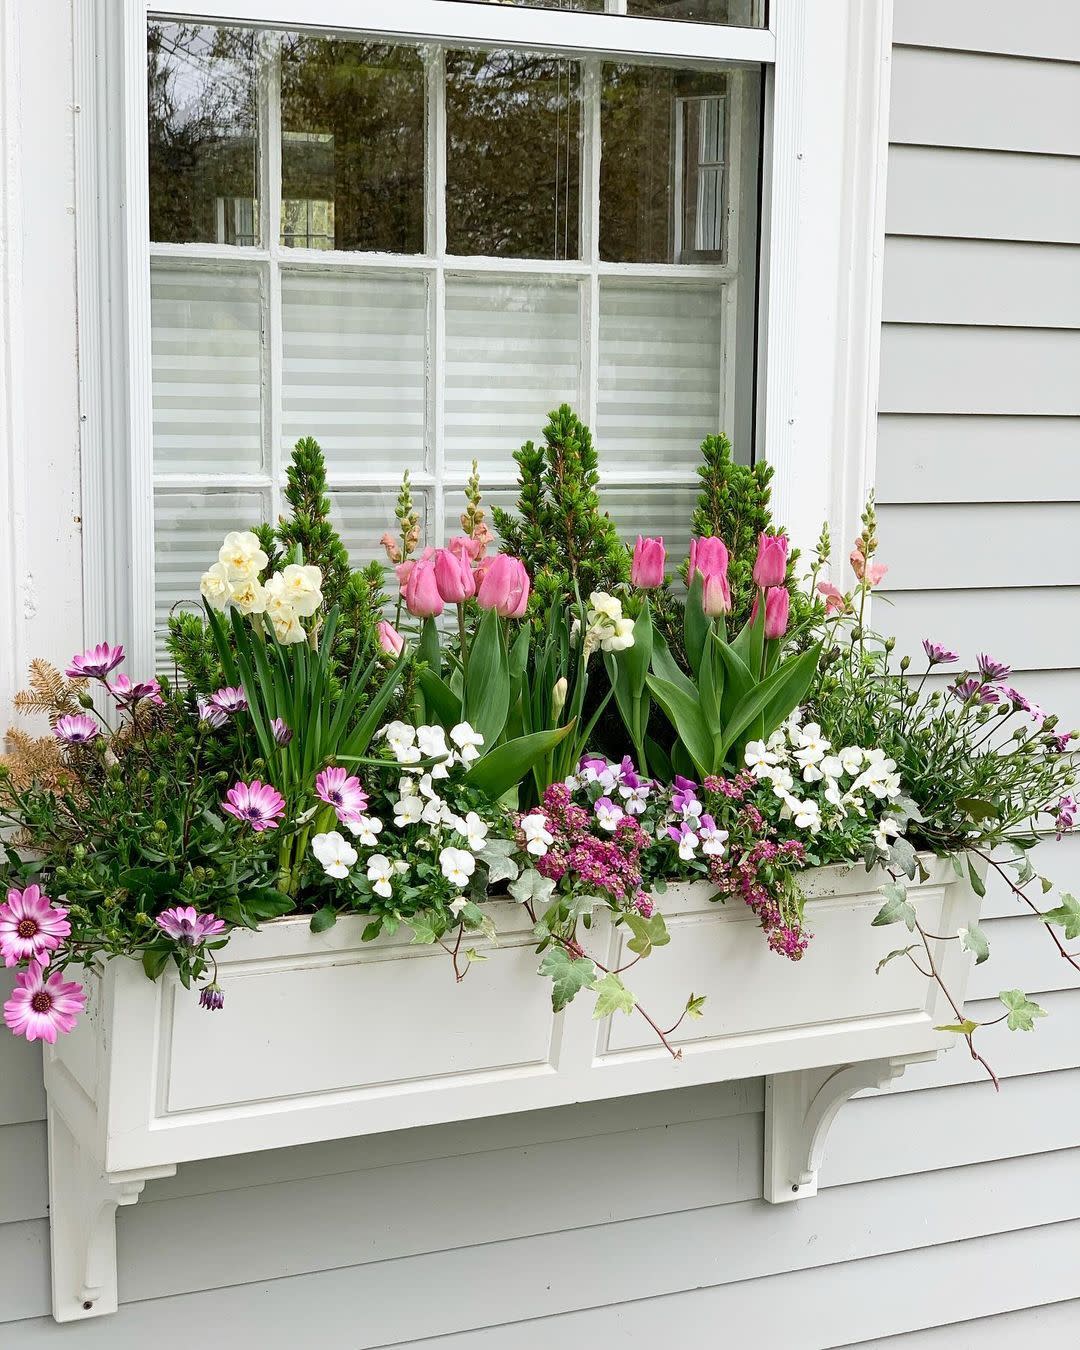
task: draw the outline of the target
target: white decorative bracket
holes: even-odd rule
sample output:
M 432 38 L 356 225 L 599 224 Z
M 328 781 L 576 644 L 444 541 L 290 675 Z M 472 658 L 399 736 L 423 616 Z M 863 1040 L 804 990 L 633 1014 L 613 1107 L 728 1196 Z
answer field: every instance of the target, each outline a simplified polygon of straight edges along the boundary
M 842 1105 L 860 1090 L 883 1087 L 902 1075 L 908 1064 L 936 1058 L 936 1052 L 791 1072 L 766 1077 L 765 1095 L 764 1199 L 774 1205 L 817 1195 L 819 1170 L 822 1165 L 828 1133 Z
M 78 1144 L 60 1113 L 51 1104 L 48 1109 L 48 1140 L 53 1316 L 58 1322 L 80 1320 L 116 1312 L 118 1305 L 115 1218 L 117 1206 L 135 1204 L 147 1180 L 175 1174 L 176 1165 L 161 1165 L 133 1171 L 106 1173 Z

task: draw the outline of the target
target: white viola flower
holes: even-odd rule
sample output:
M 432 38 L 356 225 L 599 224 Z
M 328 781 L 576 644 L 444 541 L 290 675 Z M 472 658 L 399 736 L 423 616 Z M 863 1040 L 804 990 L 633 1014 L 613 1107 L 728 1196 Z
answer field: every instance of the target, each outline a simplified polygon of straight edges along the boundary
M 463 821 L 464 828 L 457 827 L 466 838 L 469 849 L 475 853 L 482 851 L 486 844 L 490 826 L 482 820 L 476 812 L 470 810 Z
M 838 785 L 834 780 L 830 780 L 827 785 L 824 791 L 824 796 L 826 801 L 838 809 L 842 816 L 848 814 L 844 808 L 844 798 Z
M 420 795 L 428 799 L 438 799 L 439 795 L 432 782 L 432 776 L 430 772 L 424 772 L 419 779 L 418 786 Z
M 852 786 L 852 791 L 863 790 L 867 791 L 880 800 L 897 796 L 900 792 L 900 779 L 896 769 L 895 761 L 878 749 L 867 752 L 867 765 Z
M 807 783 L 814 783 L 822 780 L 824 775 L 819 765 L 814 762 L 810 762 L 803 767 L 802 776 L 803 781 Z
M 782 798 L 789 794 L 794 785 L 794 778 L 791 772 L 785 768 L 776 768 L 770 775 L 775 795 Z
M 212 565 L 202 576 L 200 582 L 200 593 L 214 611 L 224 612 L 231 602 L 233 590 L 227 567 L 220 562 Z
M 817 802 L 812 800 L 799 801 L 794 799 L 788 803 L 792 811 L 796 827 L 810 830 L 814 834 L 821 829 L 822 823 L 820 808 Z
M 383 830 L 383 822 L 379 818 L 372 816 L 360 816 L 357 820 L 345 821 L 347 827 L 360 844 L 366 847 L 375 847 L 378 842 L 378 834 Z
M 434 826 L 444 822 L 444 817 L 448 808 L 441 798 L 436 796 L 430 798 L 424 803 L 421 814 L 421 820 L 428 825 Z
M 725 844 L 729 836 L 728 831 L 716 826 L 711 815 L 703 815 L 698 826 L 698 833 L 701 840 L 702 850 L 705 855 L 719 857 L 725 853 Z
M 777 756 L 778 760 L 786 757 L 789 746 L 788 736 L 784 725 L 771 733 L 767 741 L 767 748 Z
M 648 782 L 644 782 L 635 787 L 630 787 L 626 785 L 620 785 L 620 795 L 624 798 L 626 811 L 632 815 L 642 815 L 648 807 L 648 801 L 651 791 L 651 786 Z
M 474 730 L 468 722 L 461 722 L 451 729 L 450 738 L 454 745 L 458 748 L 460 761 L 465 765 L 480 757 L 480 747 L 484 745 L 484 736 Z
M 548 830 L 546 818 L 542 812 L 533 812 L 522 817 L 520 823 L 526 842 L 526 850 L 534 856 L 543 857 L 554 842 L 554 835 Z
M 770 777 L 778 762 L 777 752 L 761 740 L 748 743 L 744 753 L 744 761 L 746 766 L 756 778 Z
M 400 720 L 394 720 L 386 725 L 380 734 L 384 737 L 392 752 L 396 755 L 401 750 L 414 746 L 416 741 L 416 728 Z
M 466 850 L 446 846 L 439 852 L 439 862 L 443 875 L 451 884 L 463 889 L 475 871 L 476 861 L 472 853 Z
M 385 855 L 379 854 L 374 854 L 369 857 L 367 864 L 367 878 L 376 894 L 384 898 L 389 898 L 393 895 L 392 880 L 395 874 L 395 867 Z
M 413 777 L 403 775 L 398 782 L 398 795 L 402 798 L 417 795 L 419 790 L 416 779 Z
M 865 752 L 859 747 L 843 747 L 838 754 L 844 773 L 850 776 L 856 776 L 862 768 L 865 756 Z
M 264 589 L 256 578 L 243 579 L 232 583 L 232 603 L 239 612 L 245 615 L 258 614 L 265 612 L 266 606 L 266 598 Z
M 403 860 L 399 859 L 392 862 L 393 870 L 396 875 L 404 875 L 408 873 L 409 869 L 409 864 Z
M 669 834 L 675 837 L 678 844 L 678 850 L 680 859 L 687 861 L 693 860 L 700 842 L 699 837 L 688 824 L 684 823 L 678 831 L 670 829 Z
M 417 730 L 416 737 L 421 756 L 425 759 L 448 758 L 451 752 L 447 743 L 445 729 L 438 725 L 421 725 Z M 440 768 L 445 768 L 445 765 L 435 765 L 431 771 L 433 776 L 445 776 L 435 772 Z
M 415 795 L 399 799 L 394 806 L 394 823 L 397 828 L 404 828 L 418 823 L 421 819 L 424 809 L 424 802 L 419 795 Z
M 340 879 L 348 876 L 351 868 L 357 862 L 358 856 L 357 851 L 338 831 L 316 834 L 311 841 L 312 851 L 328 876 Z
M 866 810 L 865 805 L 859 793 L 854 786 L 847 792 L 843 796 L 842 803 L 850 812 L 862 818 L 866 818 Z
M 464 897 L 460 896 L 451 902 L 448 907 L 455 917 L 459 916 L 463 910 L 467 907 L 470 902 Z
M 821 735 L 820 728 L 817 724 L 808 724 L 802 731 L 798 748 L 794 751 L 794 757 L 798 763 L 805 767 L 819 764 L 831 748 L 831 743 Z
M 828 755 L 823 758 L 818 766 L 823 777 L 834 780 L 840 777 L 844 772 L 843 764 L 840 758 L 835 755 Z
M 894 818 L 885 816 L 877 824 L 875 832 L 875 843 L 882 852 L 888 848 L 890 839 L 898 836 L 900 832 L 898 823 Z
M 257 579 L 258 575 L 267 564 L 268 556 L 262 548 L 256 535 L 250 531 L 232 531 L 226 535 L 218 555 L 218 563 L 225 568 L 231 581 L 248 581 Z
M 609 797 L 603 796 L 596 801 L 593 808 L 597 823 L 602 830 L 613 832 L 624 818 L 626 814 L 622 807 L 615 803 Z

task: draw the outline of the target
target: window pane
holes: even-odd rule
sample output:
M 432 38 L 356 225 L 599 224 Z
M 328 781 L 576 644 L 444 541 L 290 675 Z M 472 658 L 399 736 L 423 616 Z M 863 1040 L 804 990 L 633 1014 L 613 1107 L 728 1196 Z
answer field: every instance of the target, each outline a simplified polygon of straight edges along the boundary
M 722 430 L 722 368 L 721 311 L 724 291 L 721 285 L 655 284 L 604 280 L 600 292 L 599 395 L 596 439 L 609 474 L 624 466 L 697 467 L 700 443 L 706 435 Z
M 415 47 L 289 36 L 282 43 L 282 204 L 281 243 L 296 247 L 405 253 L 424 251 L 425 83 L 422 57 Z
M 248 31 L 165 23 L 150 23 L 147 47 L 150 240 L 164 242 L 204 242 L 253 246 L 259 242 L 258 199 L 258 152 L 255 53 L 255 35 Z
M 282 325 L 283 329 L 282 450 L 286 454 L 301 436 L 315 436 L 333 468 L 384 472 L 391 476 L 423 464 L 425 430 L 427 283 L 425 276 L 414 271 L 396 274 L 338 271 L 285 271 L 282 278 Z
M 498 52 L 446 52 L 447 173 L 446 210 L 448 252 L 452 254 L 565 259 L 579 257 L 580 67 L 576 62 L 538 55 Z
M 450 276 L 446 284 L 445 457 L 449 468 L 466 470 L 474 457 L 485 467 L 511 468 L 510 456 L 525 440 L 537 438 L 551 409 L 565 402 L 577 403 L 579 382 L 579 290 L 577 282 L 479 278 Z
M 668 573 L 673 575 L 688 552 L 692 514 L 696 505 L 698 490 L 693 486 L 668 488 L 649 485 L 636 487 L 604 488 L 600 494 L 602 508 L 607 511 L 615 522 L 620 536 L 627 542 L 633 545 L 638 535 L 659 536 L 665 540 Z
M 339 533 L 348 552 L 354 569 L 362 568 L 374 559 L 385 562 L 388 570 L 387 590 L 396 597 L 398 588 L 396 579 L 391 572 L 380 539 L 384 532 L 394 533 L 397 527 L 394 513 L 398 492 L 396 484 L 382 489 L 330 491 L 331 521 Z M 434 541 L 429 538 L 430 511 L 425 490 L 413 484 L 412 493 L 414 507 L 420 519 L 420 548 Z
M 202 611 L 199 588 L 201 575 L 215 561 L 224 535 L 231 530 L 248 528 L 269 518 L 269 504 L 259 492 L 248 490 L 177 492 L 159 490 L 155 495 L 155 650 L 157 670 L 172 675 L 172 664 L 164 645 L 170 610 L 181 600 Z
M 155 468 L 160 472 L 249 472 L 259 469 L 262 459 L 261 274 L 255 270 L 236 272 L 157 262 L 151 270 L 151 331 L 153 387 L 153 425 Z
M 621 262 L 726 262 L 728 223 L 727 179 L 733 111 L 730 107 L 734 85 L 729 73 L 680 72 L 658 67 L 604 66 L 601 103 L 600 258 Z
M 692 21 L 712 24 L 757 27 L 764 26 L 764 0 L 627 0 L 627 13 L 631 16 Z

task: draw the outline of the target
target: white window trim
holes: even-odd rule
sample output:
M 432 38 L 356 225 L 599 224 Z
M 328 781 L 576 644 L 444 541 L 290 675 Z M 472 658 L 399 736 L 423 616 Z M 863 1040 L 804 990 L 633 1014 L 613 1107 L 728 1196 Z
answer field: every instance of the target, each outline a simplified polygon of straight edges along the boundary
M 766 168 L 763 198 L 758 450 L 775 466 L 774 511 L 800 544 L 812 543 L 824 518 L 842 540 L 873 478 L 877 375 L 891 0 L 771 0 L 769 28 L 748 29 L 455 0 L 401 0 L 366 11 L 350 0 L 202 0 L 166 8 L 141 0 L 90 0 L 75 7 L 76 177 L 86 634 L 126 639 L 136 669 L 153 663 L 153 497 L 145 38 L 147 14 L 180 20 L 349 31 L 389 36 L 547 50 L 578 55 L 593 53 L 703 65 L 729 60 L 766 66 Z

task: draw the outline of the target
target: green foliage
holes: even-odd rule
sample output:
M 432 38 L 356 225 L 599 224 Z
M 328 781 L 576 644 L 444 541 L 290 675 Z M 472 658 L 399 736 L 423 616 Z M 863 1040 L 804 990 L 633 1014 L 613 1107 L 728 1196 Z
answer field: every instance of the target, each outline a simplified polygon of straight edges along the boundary
M 1080 937 L 1080 902 L 1070 894 L 1062 893 L 1061 898 L 1062 904 L 1057 908 L 1044 912 L 1042 916 L 1044 922 L 1061 926 L 1064 930 L 1065 940 L 1072 941 Z
M 208 694 L 224 685 L 224 675 L 212 636 L 203 621 L 201 614 L 181 610 L 170 616 L 165 644 L 176 671 L 188 687 L 201 694 Z
M 566 404 L 550 414 L 541 446 L 528 441 L 514 456 L 519 466 L 518 515 L 496 508 L 492 512 L 505 551 L 520 558 L 531 576 L 537 608 L 544 609 L 551 601 L 586 595 L 597 589 L 609 591 L 629 579 L 630 557 L 609 516 L 601 510 L 597 490 L 599 481 L 598 460 L 589 429 Z
M 597 969 L 592 960 L 583 956 L 571 956 L 561 945 L 553 945 L 546 952 L 539 968 L 539 974 L 551 978 L 553 982 L 552 1001 L 554 1012 L 562 1011 L 583 988 L 593 988 L 597 978 Z
M 593 1015 L 595 1019 L 602 1019 L 618 1011 L 627 1014 L 632 1013 L 636 1005 L 635 997 L 615 972 L 608 972 L 593 985 L 596 998 Z
M 1047 1016 L 1045 1009 L 1032 1001 L 1019 990 L 1009 990 L 1000 992 L 998 998 L 1008 1011 L 1007 1020 L 1008 1029 L 1012 1031 L 1018 1030 L 1029 1031 L 1034 1030 L 1034 1019 Z

